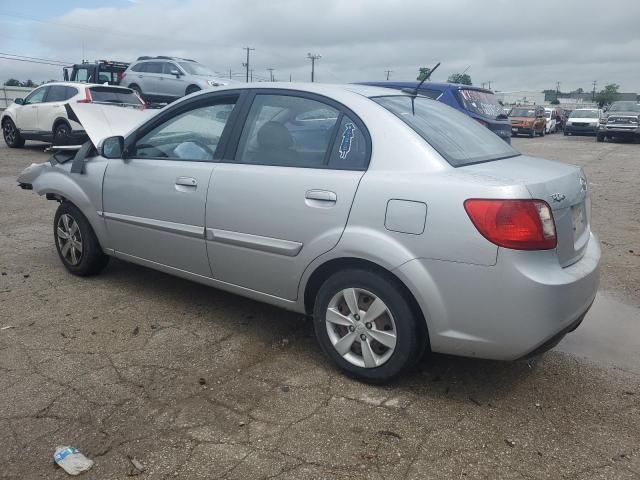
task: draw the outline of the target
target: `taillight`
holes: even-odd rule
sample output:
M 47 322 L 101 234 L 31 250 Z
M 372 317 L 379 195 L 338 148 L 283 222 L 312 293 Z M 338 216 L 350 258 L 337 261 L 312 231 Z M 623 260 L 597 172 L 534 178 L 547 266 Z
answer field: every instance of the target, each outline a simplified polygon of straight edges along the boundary
M 117 77 L 119 83 L 123 81 L 125 79 L 126 75 L 126 73 L 124 72 L 118 72 Z
M 464 207 L 471 220 L 480 233 L 491 242 L 502 247 L 519 250 L 543 250 L 556 248 L 557 242 L 555 226 L 552 212 L 548 204 L 541 200 L 471 199 L 465 201 Z
M 78 100 L 77 103 L 92 103 L 92 98 L 91 93 L 89 88 L 85 88 L 85 98 L 83 99 Z

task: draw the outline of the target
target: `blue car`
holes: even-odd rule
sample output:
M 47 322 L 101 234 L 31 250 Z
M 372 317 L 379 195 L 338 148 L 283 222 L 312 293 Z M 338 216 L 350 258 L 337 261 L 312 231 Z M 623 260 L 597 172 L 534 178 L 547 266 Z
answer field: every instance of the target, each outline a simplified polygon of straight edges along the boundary
M 492 91 L 477 87 L 459 84 L 424 82 L 419 90 L 419 94 L 432 98 L 448 105 L 466 114 L 488 128 L 503 139 L 506 143 L 511 143 L 511 123 Z M 381 81 L 379 82 L 358 82 L 364 85 L 378 86 L 396 89 L 415 89 L 419 82 L 415 81 L 405 82 Z

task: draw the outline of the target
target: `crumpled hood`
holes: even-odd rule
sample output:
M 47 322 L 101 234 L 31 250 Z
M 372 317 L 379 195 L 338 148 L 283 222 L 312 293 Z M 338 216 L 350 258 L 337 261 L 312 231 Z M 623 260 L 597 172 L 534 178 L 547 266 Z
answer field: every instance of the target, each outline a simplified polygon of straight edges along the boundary
M 105 138 L 118 135 L 125 136 L 137 127 L 156 114 L 161 110 L 142 110 L 129 108 L 113 105 L 107 105 L 91 103 L 65 104 L 70 121 L 74 120 L 81 124 L 94 146 L 98 147 Z

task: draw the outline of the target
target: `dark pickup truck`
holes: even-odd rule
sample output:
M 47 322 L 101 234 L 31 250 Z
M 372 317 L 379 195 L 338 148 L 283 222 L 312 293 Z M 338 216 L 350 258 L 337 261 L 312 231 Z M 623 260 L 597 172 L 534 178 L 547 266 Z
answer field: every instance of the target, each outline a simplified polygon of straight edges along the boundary
M 65 81 L 80 82 L 99 84 L 119 85 L 123 74 L 128 67 L 129 63 L 106 60 L 98 60 L 94 62 L 85 62 L 67 67 L 63 67 L 63 77 Z
M 597 141 L 602 143 L 605 139 L 611 139 L 616 137 L 623 138 L 633 141 L 635 139 L 640 138 L 640 104 L 636 101 L 618 101 L 613 103 L 601 119 L 599 125 L 597 135 Z

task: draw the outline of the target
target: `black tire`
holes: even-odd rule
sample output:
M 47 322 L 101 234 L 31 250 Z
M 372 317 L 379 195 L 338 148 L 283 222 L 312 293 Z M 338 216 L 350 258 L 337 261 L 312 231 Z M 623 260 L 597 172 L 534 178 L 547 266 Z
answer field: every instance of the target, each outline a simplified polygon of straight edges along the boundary
M 20 134 L 20 133 L 14 123 L 10 118 L 6 118 L 2 123 L 2 127 L 4 139 L 7 146 L 11 148 L 20 148 L 24 146 L 25 142 L 24 138 Z
M 597 142 L 604 142 L 605 140 L 605 135 L 601 134 L 597 134 L 596 139 Z
M 568 136 L 568 132 L 566 131 L 563 132 L 564 136 Z
M 54 128 L 53 133 L 53 145 L 58 146 L 62 146 L 70 144 L 71 127 L 65 122 L 61 122 Z
M 536 133 L 534 128 L 532 128 L 531 132 L 529 134 L 529 138 L 534 138 Z
M 542 128 L 540 136 L 544 137 L 546 133 L 546 126 L 542 126 L 544 127 Z
M 89 276 L 99 274 L 106 266 L 110 258 L 105 255 L 93 230 L 87 219 L 77 207 L 69 202 L 63 201 L 56 211 L 53 225 L 54 239 L 59 256 L 66 269 L 71 273 L 78 276 Z M 80 242 L 81 249 L 79 255 L 74 247 L 67 248 L 65 254 L 65 240 L 58 232 L 60 226 L 64 231 L 66 226 L 67 233 L 74 232 L 73 223 L 78 227 L 72 235 L 75 242 Z M 68 221 L 65 227 L 64 215 Z
M 325 353 L 342 371 L 359 380 L 375 384 L 386 383 L 395 378 L 408 368 L 416 363 L 429 343 L 423 318 L 413 310 L 411 297 L 393 277 L 369 270 L 353 268 L 337 272 L 328 278 L 319 289 L 314 306 L 314 328 L 319 344 Z M 336 350 L 327 330 L 326 315 L 330 302 L 344 290 L 352 288 L 366 290 L 363 296 L 365 303 L 368 292 L 382 301 L 391 315 L 395 324 L 396 344 L 389 357 L 379 366 L 368 368 L 356 365 L 347 360 Z M 360 348 L 360 340 L 356 339 L 352 344 L 349 356 Z M 373 342 L 369 344 L 379 348 L 383 344 L 377 345 Z
M 189 95 L 196 92 L 200 91 L 201 89 L 200 87 L 193 85 L 189 85 L 186 90 L 185 95 Z
M 142 97 L 142 93 L 140 87 L 136 84 L 131 84 L 127 87 L 130 89 L 135 91 L 138 95 L 138 96 Z

